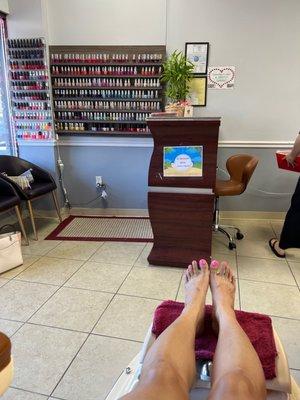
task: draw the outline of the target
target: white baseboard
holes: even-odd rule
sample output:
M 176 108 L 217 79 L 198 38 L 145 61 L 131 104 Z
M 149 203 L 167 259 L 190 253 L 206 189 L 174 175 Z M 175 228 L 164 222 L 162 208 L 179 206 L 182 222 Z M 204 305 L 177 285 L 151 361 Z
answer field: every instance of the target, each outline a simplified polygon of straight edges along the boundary
M 123 209 L 109 208 L 105 209 L 101 208 L 79 208 L 73 207 L 70 211 L 71 214 L 86 215 L 95 215 L 126 216 L 143 216 L 147 217 L 149 214 L 147 209 Z M 234 219 L 265 219 L 269 220 L 272 219 L 277 219 L 281 220 L 285 218 L 285 212 L 280 212 L 240 211 L 222 211 L 221 214 L 221 218 Z
M 73 207 L 70 211 L 71 214 L 82 215 L 90 215 L 95 216 L 93 215 L 120 216 L 138 216 L 147 217 L 149 216 L 148 211 L 148 209 L 127 209 L 105 208 L 107 209 L 101 208 L 85 208 Z
M 34 210 L 34 216 L 38 218 L 58 218 L 56 210 L 49 210 L 37 209 L 39 210 Z M 67 217 L 70 213 L 69 209 L 65 207 L 64 207 L 60 209 L 60 210 L 62 217 Z
M 286 212 L 276 212 L 254 211 L 221 211 L 220 214 L 221 219 L 230 219 L 263 220 L 284 220 L 285 218 Z
M 148 209 L 136 209 L 100 208 L 86 208 L 74 207 L 69 210 L 68 208 L 62 208 L 61 213 L 64 218 L 71 214 L 74 215 L 82 215 L 86 216 L 90 215 L 93 216 L 97 215 L 102 216 L 138 216 L 147 217 L 149 216 Z M 222 219 L 266 220 L 284 220 L 286 213 L 284 212 L 276 212 L 254 211 L 221 211 L 220 215 Z M 36 217 L 45 218 L 57 218 L 56 210 L 38 210 L 34 212 Z M 24 213 L 24 217 L 26 217 L 28 213 Z M 9 217 L 12 218 L 13 216 Z

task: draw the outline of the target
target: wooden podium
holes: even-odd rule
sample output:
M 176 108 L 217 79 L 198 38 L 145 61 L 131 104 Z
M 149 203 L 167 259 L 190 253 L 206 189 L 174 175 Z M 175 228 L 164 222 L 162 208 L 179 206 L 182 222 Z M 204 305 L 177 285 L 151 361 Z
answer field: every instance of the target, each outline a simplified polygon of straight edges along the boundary
M 211 247 L 214 204 L 214 191 L 216 176 L 217 153 L 220 118 L 159 118 L 153 117 L 148 119 L 148 124 L 154 140 L 154 148 L 150 163 L 148 181 L 148 204 L 150 220 L 152 227 L 154 238 L 153 248 L 148 257 L 149 264 L 177 267 L 186 267 L 193 259 L 198 260 L 203 257 L 208 260 L 211 255 Z M 197 165 L 191 163 L 189 157 L 184 154 L 179 154 L 185 163 L 182 167 L 178 158 L 167 171 L 163 163 L 166 162 L 166 152 L 179 152 L 196 148 L 201 150 L 202 145 L 202 176 L 186 176 L 191 170 L 190 165 Z M 171 177 L 174 165 L 179 168 L 179 175 Z

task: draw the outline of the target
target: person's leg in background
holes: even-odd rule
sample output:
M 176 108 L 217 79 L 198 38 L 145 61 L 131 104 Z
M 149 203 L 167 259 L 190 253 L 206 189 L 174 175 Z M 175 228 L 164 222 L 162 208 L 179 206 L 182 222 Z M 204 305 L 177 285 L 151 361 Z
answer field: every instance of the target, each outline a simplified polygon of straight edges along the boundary
M 286 215 L 282 231 L 280 236 L 280 240 L 272 238 L 269 243 L 271 248 L 276 255 L 280 257 L 285 257 L 285 249 L 292 248 L 300 248 L 300 178 L 299 178 L 295 191 L 292 198 L 290 207 Z
M 236 319 L 234 311 L 235 282 L 232 271 L 226 262 L 222 262 L 220 268 L 216 269 L 211 269 L 210 278 L 210 285 L 212 293 L 215 323 L 218 325 L 218 341 L 216 350 L 213 361 L 212 384 L 212 388 L 208 400 L 261 400 L 266 399 L 266 390 L 264 374 L 259 358 L 248 337 L 240 326 Z
M 186 276 L 185 292 L 186 290 L 185 307 L 182 313 L 156 340 L 148 352 L 145 359 L 139 382 L 133 391 L 123 397 L 123 400 L 147 399 L 152 400 L 185 400 L 189 398 L 189 392 L 195 379 L 196 374 L 195 351 L 195 338 L 197 330 L 201 329 L 204 318 L 206 296 L 209 285 L 209 269 L 207 263 L 203 260 L 199 260 L 200 270 L 195 260 L 188 268 Z

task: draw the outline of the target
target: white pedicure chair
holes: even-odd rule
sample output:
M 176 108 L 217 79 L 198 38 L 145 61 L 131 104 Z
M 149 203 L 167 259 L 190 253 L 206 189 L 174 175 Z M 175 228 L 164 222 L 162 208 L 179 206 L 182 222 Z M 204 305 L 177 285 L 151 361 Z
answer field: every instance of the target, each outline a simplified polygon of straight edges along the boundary
M 293 378 L 291 377 L 287 360 L 282 344 L 276 332 L 274 330 L 274 335 L 278 356 L 276 359 L 276 378 L 271 380 L 266 380 L 266 385 L 268 393 L 267 400 L 300 400 L 300 390 Z M 150 326 L 141 350 L 128 365 L 121 375 L 111 391 L 105 400 L 116 400 L 128 393 L 134 388 L 138 381 L 145 357 L 148 350 L 156 339 L 152 331 L 152 326 Z M 190 400 L 202 400 L 207 399 L 210 386 L 210 378 L 208 372 L 206 374 L 208 363 L 197 361 L 197 378 L 193 389 L 190 394 Z

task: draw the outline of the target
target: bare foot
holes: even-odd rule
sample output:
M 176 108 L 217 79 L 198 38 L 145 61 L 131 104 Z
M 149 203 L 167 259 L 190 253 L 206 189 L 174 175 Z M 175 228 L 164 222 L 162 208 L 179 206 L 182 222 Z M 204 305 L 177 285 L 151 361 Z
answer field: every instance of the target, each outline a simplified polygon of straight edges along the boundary
M 196 312 L 197 316 L 197 332 L 199 335 L 203 331 L 204 323 L 205 301 L 209 285 L 209 277 L 210 273 L 207 262 L 203 259 L 198 262 L 194 261 L 188 267 L 185 274 L 185 310 Z
M 234 309 L 235 288 L 235 279 L 232 271 L 227 262 L 223 261 L 220 265 L 217 261 L 212 261 L 210 268 L 210 286 L 212 294 L 213 304 L 213 312 L 212 317 L 213 329 L 218 333 L 218 323 L 220 319 L 224 313 L 232 313 Z

